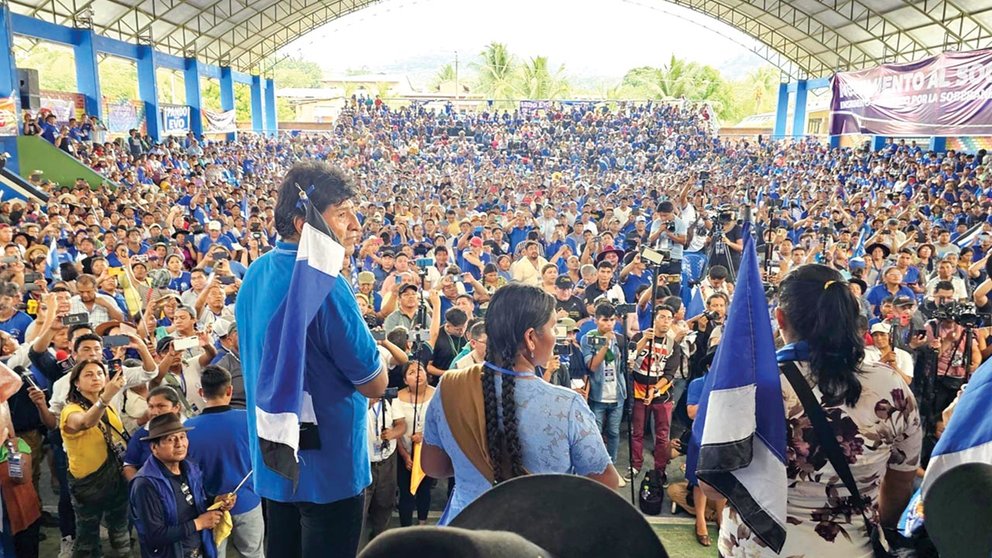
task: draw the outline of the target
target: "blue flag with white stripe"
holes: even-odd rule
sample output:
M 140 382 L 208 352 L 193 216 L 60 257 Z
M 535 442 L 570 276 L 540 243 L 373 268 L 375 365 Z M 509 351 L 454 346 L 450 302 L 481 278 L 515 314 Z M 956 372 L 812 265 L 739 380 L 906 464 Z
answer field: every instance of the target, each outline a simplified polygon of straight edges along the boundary
M 982 364 L 971 378 L 964 392 L 958 401 L 950 421 L 933 450 L 923 483 L 922 490 L 924 500 L 930 489 L 939 477 L 956 467 L 969 463 L 992 463 L 992 415 L 989 411 L 989 402 L 992 398 L 992 359 Z
M 863 228 L 860 232 L 857 242 L 853 250 L 851 257 L 863 258 L 865 255 L 865 231 Z
M 53 235 L 46 259 L 45 273 L 44 271 L 45 278 L 51 281 L 61 281 L 61 276 L 60 263 L 58 257 L 56 238 Z
M 706 378 L 697 418 L 693 426 L 693 437 L 701 442 L 696 476 L 727 497 L 742 519 L 765 544 L 777 553 L 784 547 L 786 533 L 786 499 L 787 495 L 785 413 L 771 325 L 755 249 L 747 224 L 744 233 L 744 248 L 737 285 L 713 364 Z
M 317 422 L 305 377 L 305 345 L 308 327 L 333 289 L 341 269 L 345 254 L 345 248 L 329 236 L 306 223 L 303 227 L 289 289 L 270 322 L 265 336 L 259 368 L 268 372 L 268 381 L 257 385 L 255 397 L 257 434 L 265 466 L 296 483 L 299 475 L 298 455 L 302 430 L 316 434 Z
M 696 317 L 702 314 L 705 310 L 705 305 L 702 296 L 701 290 L 699 286 L 692 287 L 692 294 L 688 304 L 686 305 L 685 318 L 688 320 Z

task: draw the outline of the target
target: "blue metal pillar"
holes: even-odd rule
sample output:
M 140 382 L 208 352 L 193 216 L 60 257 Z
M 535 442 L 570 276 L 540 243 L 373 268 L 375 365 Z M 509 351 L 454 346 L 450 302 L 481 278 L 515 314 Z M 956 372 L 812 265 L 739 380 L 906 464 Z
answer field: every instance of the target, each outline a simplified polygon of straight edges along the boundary
M 275 136 L 278 131 L 278 115 L 276 103 L 274 79 L 265 79 L 265 99 L 266 113 L 265 111 L 266 125 L 265 127 L 268 134 Z
M 930 138 L 929 150 L 938 153 L 942 153 L 946 151 L 946 137 L 939 136 L 935 136 Z
M 13 36 L 11 24 L 11 12 L 7 3 L 1 3 L 0 8 L 0 97 L 14 96 L 14 113 L 10 115 L 4 115 L 8 118 L 13 118 L 19 134 L 21 121 L 20 112 L 19 82 L 16 69 L 13 46 Z M 17 149 L 17 135 L 11 136 L 0 136 L 0 149 L 10 155 L 6 164 L 13 172 L 19 173 L 19 163 Z
M 220 66 L 220 78 L 219 82 L 220 88 L 221 106 L 223 111 L 235 110 L 234 87 L 233 75 L 231 67 L 227 66 Z M 228 140 L 235 140 L 235 133 L 230 133 L 225 135 Z
M 871 148 L 872 152 L 877 152 L 881 150 L 885 147 L 886 140 L 886 136 L 876 135 L 872 135 L 871 138 Z
M 806 126 L 807 90 L 807 80 L 801 79 L 797 81 L 796 87 L 795 106 L 793 117 L 792 136 L 796 138 L 801 138 L 805 136 Z
M 148 136 L 155 141 L 159 141 L 161 127 L 156 75 L 155 54 L 154 49 L 147 45 L 139 45 L 138 50 L 137 71 L 140 100 L 144 102 L 147 132 Z
M 74 39 L 73 47 L 78 90 L 84 97 L 85 112 L 89 115 L 94 115 L 103 120 L 102 109 L 102 98 L 99 77 L 97 51 L 94 45 L 94 33 L 92 29 L 75 29 L 73 33 Z
M 200 71 L 200 62 L 195 58 L 185 58 L 184 78 L 186 102 L 190 109 L 190 128 L 194 136 L 201 139 L 203 135 L 202 101 L 201 96 Z
M 777 107 L 775 118 L 775 122 L 773 130 L 772 138 L 776 140 L 784 138 L 786 134 L 787 118 L 789 98 L 788 83 L 780 83 L 778 92 Z
M 262 133 L 264 130 L 264 113 L 263 100 L 264 90 L 263 81 L 260 75 L 251 75 L 251 116 L 252 130 L 257 133 Z
M 839 148 L 841 144 L 841 135 L 831 135 L 829 138 L 829 142 L 830 148 Z

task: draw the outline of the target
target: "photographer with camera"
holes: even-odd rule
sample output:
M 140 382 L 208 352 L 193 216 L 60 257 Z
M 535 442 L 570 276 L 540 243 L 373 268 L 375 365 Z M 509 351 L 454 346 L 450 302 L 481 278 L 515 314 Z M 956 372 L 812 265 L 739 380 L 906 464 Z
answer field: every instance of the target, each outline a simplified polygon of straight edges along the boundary
M 595 319 L 596 329 L 583 336 L 580 343 L 584 361 L 589 372 L 588 394 L 589 406 L 596 418 L 596 423 L 605 439 L 607 451 L 612 462 L 616 463 L 619 440 L 620 423 L 627 394 L 626 371 L 626 342 L 621 335 L 616 334 L 614 330 L 618 318 L 614 306 L 607 302 L 600 302 L 595 309 Z
M 728 205 L 720 208 L 711 233 L 711 254 L 708 266 L 721 265 L 731 271 L 731 279 L 736 276 L 743 250 L 743 231 L 732 210 Z
M 933 380 L 932 407 L 929 414 L 937 416 L 953 401 L 961 387 L 983 361 L 978 343 L 971 328 L 978 325 L 978 317 L 974 312 L 974 307 L 951 301 L 940 304 L 934 312 L 933 317 L 925 329 L 928 347 L 936 352 L 936 363 L 932 372 Z
M 669 257 L 656 269 L 660 276 L 666 276 L 665 285 L 674 293 L 680 293 L 683 252 L 688 243 L 688 229 L 686 223 L 679 217 L 675 215 L 674 203 L 666 200 L 660 203 L 657 207 L 656 217 L 651 226 L 651 231 L 648 244 L 662 251 L 668 251 Z

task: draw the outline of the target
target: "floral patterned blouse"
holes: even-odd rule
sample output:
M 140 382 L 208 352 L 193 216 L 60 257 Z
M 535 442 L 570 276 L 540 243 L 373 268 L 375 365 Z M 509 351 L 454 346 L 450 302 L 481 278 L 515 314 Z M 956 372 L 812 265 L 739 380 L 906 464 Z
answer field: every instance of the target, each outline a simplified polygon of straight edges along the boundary
M 817 444 L 813 426 L 788 381 L 783 375 L 781 379 L 787 422 L 787 476 L 788 480 L 787 535 L 784 549 L 778 554 L 763 545 L 729 505 L 725 508 L 718 544 L 720 554 L 725 557 L 760 558 L 768 557 L 807 558 L 822 557 L 871 558 L 872 552 L 862 517 L 852 504 L 847 490 L 829 462 L 826 452 Z M 920 420 L 915 398 L 899 374 L 886 364 L 862 364 L 860 378 L 863 392 L 855 406 L 825 406 L 824 410 L 839 440 L 861 494 L 877 506 L 880 483 L 887 469 L 913 472 L 919 464 L 922 438 Z M 807 362 L 797 362 L 798 367 L 812 384 Z M 813 386 L 814 395 L 822 399 L 819 389 Z

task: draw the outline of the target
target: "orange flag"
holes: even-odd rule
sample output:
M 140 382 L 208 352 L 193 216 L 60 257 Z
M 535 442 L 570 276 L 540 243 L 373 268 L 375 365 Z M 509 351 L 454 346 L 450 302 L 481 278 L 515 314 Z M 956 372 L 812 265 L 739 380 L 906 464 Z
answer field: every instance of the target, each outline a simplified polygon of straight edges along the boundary
M 421 443 L 413 443 L 413 463 L 411 473 L 410 491 L 411 495 L 415 495 L 421 483 L 426 477 L 421 465 Z

